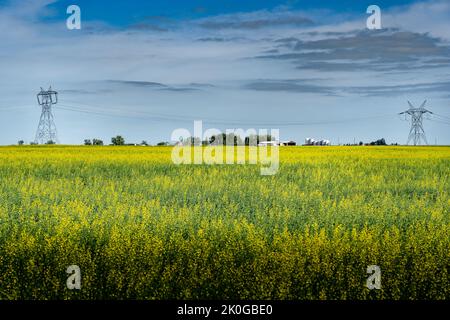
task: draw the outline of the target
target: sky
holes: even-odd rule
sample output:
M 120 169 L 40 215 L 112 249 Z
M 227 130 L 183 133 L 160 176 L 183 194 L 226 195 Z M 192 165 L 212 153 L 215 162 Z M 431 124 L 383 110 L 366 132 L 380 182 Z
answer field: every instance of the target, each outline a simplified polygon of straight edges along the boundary
M 130 143 L 169 141 L 173 130 L 184 128 L 193 131 L 194 120 L 202 120 L 205 128 L 279 129 L 281 140 L 294 140 L 301 144 L 308 137 L 331 140 L 332 144 L 374 141 L 384 137 L 388 143 L 406 143 L 411 123 L 397 114 L 408 109 L 408 100 L 418 107 L 427 99 L 427 108 L 436 114 L 423 121 L 429 144 L 450 144 L 450 0 L 411 1 L 407 0 L 375 1 L 216 0 L 114 1 L 99 0 L 67 1 L 39 0 L 0 0 L 0 144 L 15 144 L 19 140 L 29 142 L 34 140 L 41 110 L 36 101 L 36 95 L 42 87 L 46 89 L 50 86 L 59 93 L 59 102 L 53 109 L 60 144 L 82 144 L 85 139 L 99 138 L 109 143 L 112 136 L 120 134 Z M 367 30 L 367 7 L 373 3 L 381 8 L 382 30 Z M 67 30 L 67 7 L 74 4 L 81 8 L 81 30 Z

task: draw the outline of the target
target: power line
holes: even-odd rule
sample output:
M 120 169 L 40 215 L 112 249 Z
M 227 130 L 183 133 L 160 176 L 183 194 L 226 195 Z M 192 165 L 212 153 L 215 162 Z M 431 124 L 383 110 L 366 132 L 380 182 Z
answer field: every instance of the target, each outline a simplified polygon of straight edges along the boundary
M 138 115 L 134 116 L 125 114 L 116 113 L 95 111 L 89 110 L 80 109 L 78 108 L 62 105 L 55 108 L 58 108 L 56 109 L 86 114 L 91 114 L 103 116 L 107 116 L 114 117 L 123 118 L 140 119 L 144 119 L 144 117 Z M 154 121 L 159 120 L 164 120 L 155 118 L 151 119 L 149 118 L 145 118 L 146 120 L 150 120 Z
M 29 109 L 33 107 L 31 106 L 9 106 L 7 107 L 0 107 L 0 112 L 3 111 L 10 111 L 25 109 Z
M 145 118 L 153 120 L 189 122 L 201 119 L 202 117 L 191 117 L 140 111 L 132 111 L 118 108 L 110 109 L 84 104 L 87 107 L 82 107 L 65 104 L 61 104 L 58 108 L 63 110 L 82 113 L 101 115 L 123 117 L 136 118 L 141 119 Z M 239 125 L 250 124 L 264 126 L 296 126 L 319 125 L 344 123 L 374 119 L 391 117 L 393 114 L 386 114 L 382 115 L 376 115 L 363 117 L 342 119 L 338 120 L 299 122 L 295 121 L 289 122 L 280 122 L 276 121 L 270 122 L 264 122 L 249 120 L 245 121 L 241 120 L 225 120 L 209 118 L 203 118 L 202 121 L 213 124 L 234 125 Z
M 293 126 L 325 125 L 328 124 L 342 124 L 352 122 L 376 119 L 392 117 L 393 114 L 374 115 L 363 117 L 351 118 L 323 121 L 297 121 L 283 122 L 277 121 L 269 122 L 265 122 L 250 120 L 226 120 L 214 118 L 204 118 L 200 116 L 195 117 L 181 116 L 170 114 L 166 114 L 144 111 L 146 112 L 119 108 L 107 109 L 105 108 L 71 101 L 78 105 L 76 106 L 70 104 L 60 103 L 56 106 L 54 108 L 67 111 L 88 114 L 116 117 L 138 119 L 144 119 L 154 121 L 190 122 L 201 119 L 204 122 L 213 124 L 232 125 L 245 125 L 274 126 L 286 127 Z M 4 110 L 15 110 L 29 108 L 29 106 L 23 106 L 19 107 L 12 107 L 0 108 L 0 112 Z M 64 100 L 68 102 L 70 100 Z
M 439 123 L 444 124 L 450 125 L 450 121 L 444 121 L 437 119 L 429 119 L 430 121 Z
M 450 117 L 434 113 L 433 112 L 434 116 L 436 116 L 442 118 L 446 120 L 449 120 L 450 122 Z

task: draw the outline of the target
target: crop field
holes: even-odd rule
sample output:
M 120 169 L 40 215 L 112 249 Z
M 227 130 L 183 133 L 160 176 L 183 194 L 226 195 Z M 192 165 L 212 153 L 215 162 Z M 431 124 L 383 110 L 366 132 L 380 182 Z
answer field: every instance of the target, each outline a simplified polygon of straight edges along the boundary
M 280 147 L 280 168 L 275 176 L 262 176 L 258 165 L 176 165 L 171 162 L 171 147 L 100 147 L 25 146 L 0 148 L 0 299 L 302 299 L 450 299 L 450 147 Z M 368 265 L 378 265 L 381 270 L 381 289 L 369 290 L 366 285 Z M 81 272 L 81 290 L 69 290 L 66 285 L 69 265 L 79 265 Z

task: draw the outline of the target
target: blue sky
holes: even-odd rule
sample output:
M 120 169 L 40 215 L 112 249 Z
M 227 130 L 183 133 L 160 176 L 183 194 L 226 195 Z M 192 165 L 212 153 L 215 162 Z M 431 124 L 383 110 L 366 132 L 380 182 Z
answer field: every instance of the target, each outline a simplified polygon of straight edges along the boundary
M 121 134 L 130 142 L 148 141 L 152 143 L 169 139 L 173 130 L 181 127 L 191 129 L 195 120 L 203 120 L 207 128 L 280 128 L 281 138 L 302 142 L 307 136 L 336 142 L 371 141 L 383 137 L 389 142 L 406 143 L 410 125 L 395 114 L 408 108 L 407 99 L 418 105 L 427 98 L 430 109 L 444 117 L 435 117 L 424 122 L 429 142 L 450 143 L 449 125 L 450 113 L 450 2 L 443 0 L 411 1 L 257 1 L 250 0 L 148 1 L 108 1 L 0 0 L 0 104 L 0 144 L 12 144 L 22 139 L 28 142 L 33 140 L 40 112 L 34 97 L 41 87 L 52 85 L 60 94 L 60 102 L 54 110 L 61 143 L 77 144 L 88 138 L 100 138 L 108 142 L 113 135 Z M 375 3 L 382 8 L 382 30 L 372 31 L 366 29 L 366 7 Z M 79 4 L 82 15 L 82 30 L 67 30 L 65 26 L 66 9 L 69 4 Z
M 280 7 L 287 7 L 292 10 L 300 10 L 323 9 L 347 13 L 350 11 L 355 12 L 359 12 L 366 9 L 369 5 L 374 4 L 374 0 L 324 0 L 320 1 L 302 0 L 287 0 L 283 1 L 275 0 L 199 0 L 193 0 L 189 1 L 183 0 L 149 1 L 135 0 L 123 1 L 93 0 L 71 1 L 59 1 L 49 6 L 51 8 L 55 8 L 55 14 L 57 18 L 63 17 L 64 9 L 68 6 L 75 3 L 84 9 L 86 20 L 103 20 L 115 25 L 125 26 L 136 22 L 149 16 L 163 16 L 178 20 L 204 17 L 241 12 L 251 12 L 261 10 L 270 10 Z M 383 1 L 377 1 L 377 5 L 387 8 L 394 6 L 405 5 L 414 2 L 410 0 L 385 0 Z

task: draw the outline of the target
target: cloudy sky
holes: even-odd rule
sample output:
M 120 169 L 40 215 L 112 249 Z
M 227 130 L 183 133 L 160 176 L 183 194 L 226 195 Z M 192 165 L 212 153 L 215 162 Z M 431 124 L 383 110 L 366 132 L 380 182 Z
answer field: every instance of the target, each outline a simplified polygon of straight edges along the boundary
M 54 111 L 60 143 L 79 144 L 86 138 L 100 138 L 109 143 L 111 136 L 121 133 L 129 143 L 145 140 L 152 143 L 169 140 L 173 129 L 182 128 L 193 129 L 193 120 L 203 120 L 205 128 L 255 128 L 280 129 L 281 138 L 302 142 L 307 137 L 331 140 L 333 144 L 357 141 L 370 141 L 384 137 L 389 142 L 406 143 L 410 124 L 396 114 L 408 108 L 407 100 L 418 106 L 427 98 L 427 107 L 438 115 L 424 122 L 429 143 L 450 144 L 450 0 L 415 1 L 405 0 L 378 1 L 234 0 L 184 0 L 124 1 L 88 0 L 62 1 L 40 0 L 0 0 L 0 144 L 12 144 L 21 139 L 33 141 L 40 113 L 35 97 L 41 87 L 51 86 L 59 92 L 60 100 Z M 366 30 L 367 6 L 377 4 L 382 9 L 382 30 Z M 81 8 L 82 30 L 66 29 L 67 7 L 75 3 Z

